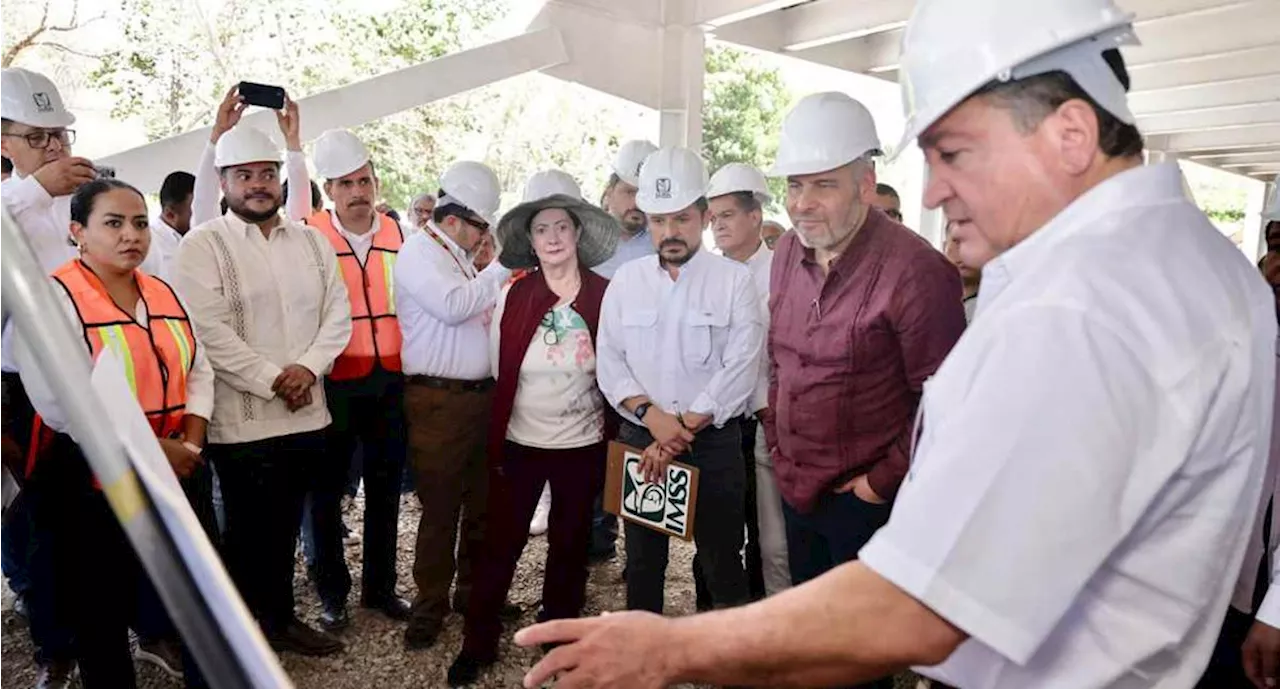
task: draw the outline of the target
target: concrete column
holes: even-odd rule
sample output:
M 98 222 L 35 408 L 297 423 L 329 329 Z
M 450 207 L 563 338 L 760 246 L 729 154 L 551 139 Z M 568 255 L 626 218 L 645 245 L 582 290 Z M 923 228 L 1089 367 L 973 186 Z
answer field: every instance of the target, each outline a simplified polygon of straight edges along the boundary
M 660 55 L 661 68 L 659 102 L 660 127 L 659 146 L 683 146 L 700 151 L 702 140 L 702 112 L 705 71 L 704 55 L 705 47 L 705 31 L 693 23 L 696 4 L 682 0 L 664 0 Z

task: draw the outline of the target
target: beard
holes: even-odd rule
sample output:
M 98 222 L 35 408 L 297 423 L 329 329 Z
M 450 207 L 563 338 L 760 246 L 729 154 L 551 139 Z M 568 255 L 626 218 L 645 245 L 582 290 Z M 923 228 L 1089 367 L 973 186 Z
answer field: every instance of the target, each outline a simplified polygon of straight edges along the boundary
M 633 235 L 637 234 L 645 228 L 646 224 L 646 219 L 643 213 L 635 209 L 633 209 L 624 213 L 617 219 L 626 234 Z
M 665 239 L 660 243 L 658 252 L 661 265 L 677 266 L 681 266 L 688 262 L 697 252 L 698 247 L 691 247 L 685 241 L 678 239 Z M 668 256 L 664 251 L 671 247 L 683 247 L 684 253 L 673 258 Z
M 233 199 L 228 198 L 228 209 L 247 221 L 253 223 L 263 222 L 277 215 L 281 205 L 281 200 L 279 196 L 265 195 L 260 195 Z M 252 199 L 268 199 L 272 202 L 270 210 L 255 210 L 249 207 L 247 202 Z

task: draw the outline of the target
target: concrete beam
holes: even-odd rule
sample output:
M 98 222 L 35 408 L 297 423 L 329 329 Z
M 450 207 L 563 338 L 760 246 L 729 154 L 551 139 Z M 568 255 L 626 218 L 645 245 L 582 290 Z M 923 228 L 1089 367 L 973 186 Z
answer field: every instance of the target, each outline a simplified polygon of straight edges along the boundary
M 1213 151 L 1193 153 L 1186 156 L 1190 160 L 1210 166 L 1219 166 L 1239 163 L 1254 164 L 1280 163 L 1280 149 L 1265 149 L 1254 151 Z
M 559 32 L 554 29 L 543 29 L 457 53 L 298 100 L 303 140 L 311 140 L 327 129 L 354 127 L 399 112 L 518 75 L 567 62 L 568 56 Z M 147 192 L 157 191 L 166 175 L 178 168 L 192 166 L 198 161 L 211 132 L 210 126 L 108 156 L 98 162 L 115 168 L 120 176 Z M 259 110 L 245 115 L 241 121 L 269 132 L 278 130 L 272 111 Z
M 696 0 L 696 7 L 694 11 L 694 23 L 712 28 L 741 22 L 806 2 L 806 0 Z
M 1280 74 L 1280 44 L 1200 57 L 1143 65 L 1129 66 L 1133 92 L 1172 88 L 1222 81 L 1228 81 Z
M 1280 72 L 1274 75 L 1231 81 L 1217 82 L 1177 88 L 1131 93 L 1128 102 L 1136 114 L 1149 115 L 1222 107 L 1257 104 L 1270 105 L 1274 115 L 1280 115 Z
M 1156 135 L 1148 138 L 1149 147 L 1156 150 L 1170 151 L 1180 153 L 1193 153 L 1199 151 L 1241 149 L 1280 148 L 1280 123 L 1262 125 Z
M 1135 66 L 1235 52 L 1244 49 L 1272 46 L 1277 43 L 1276 27 L 1280 25 L 1280 4 L 1271 0 L 1229 3 L 1201 11 L 1164 16 L 1152 21 L 1140 23 L 1136 31 L 1143 44 L 1123 49 L 1127 64 Z
M 547 3 L 530 25 L 529 30 L 553 28 L 559 31 L 570 59 L 542 71 L 551 76 L 580 84 L 655 109 L 661 108 L 661 58 L 663 30 L 660 25 L 643 25 L 624 21 L 605 12 L 553 0 Z
M 1236 126 L 1244 126 L 1275 123 L 1280 123 L 1280 106 L 1275 103 L 1256 103 L 1237 106 L 1192 110 L 1150 115 L 1142 114 L 1138 115 L 1138 127 L 1145 135 Z

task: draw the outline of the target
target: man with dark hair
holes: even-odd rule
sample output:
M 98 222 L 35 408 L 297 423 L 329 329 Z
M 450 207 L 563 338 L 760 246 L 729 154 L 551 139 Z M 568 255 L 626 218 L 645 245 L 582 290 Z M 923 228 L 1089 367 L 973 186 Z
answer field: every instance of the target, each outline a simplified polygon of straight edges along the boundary
M 876 183 L 874 197 L 871 201 L 872 206 L 879 209 L 884 213 L 895 221 L 901 223 L 903 218 L 901 211 L 901 202 L 897 191 L 891 186 L 885 183 Z
M 191 229 L 192 199 L 195 182 L 195 176 L 185 171 L 175 171 L 166 176 L 160 190 L 160 213 L 151 222 L 152 238 L 151 248 L 141 269 L 166 280 L 171 279 L 172 263 L 182 237 Z
M 13 171 L 13 165 L 8 157 L 0 157 L 0 182 L 7 181 L 10 177 Z
M 960 687 L 1190 687 L 1209 659 L 1241 566 L 1266 478 L 1274 393 L 1277 325 L 1273 295 L 1241 253 L 1186 196 L 1177 163 L 1145 166 L 1115 47 L 1133 42 L 1133 17 L 1108 0 L 934 0 L 917 4 L 903 36 L 899 65 L 908 117 L 903 144 L 917 140 L 931 169 L 923 202 L 952 219 L 962 261 L 982 263 L 968 240 L 980 234 L 997 255 L 984 264 L 979 314 L 923 392 L 911 466 L 887 522 L 851 562 L 775 598 L 737 609 L 673 620 L 640 614 L 555 622 L 516 635 L 518 644 L 581 642 L 559 646 L 525 677 L 530 688 L 557 674 L 562 685 L 649 688 L 676 682 L 808 686 L 861 682 L 913 666 L 932 678 Z M 888 327 L 864 341 L 861 349 L 903 336 Z M 1265 669 L 1258 686 L 1275 685 L 1275 666 Z

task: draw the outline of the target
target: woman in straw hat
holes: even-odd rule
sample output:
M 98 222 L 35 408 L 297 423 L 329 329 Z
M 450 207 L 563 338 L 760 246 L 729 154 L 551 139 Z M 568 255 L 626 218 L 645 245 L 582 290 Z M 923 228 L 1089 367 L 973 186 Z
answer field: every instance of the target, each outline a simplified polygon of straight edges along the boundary
M 479 559 L 465 626 L 465 641 L 447 676 L 451 687 L 471 684 L 483 669 L 495 661 L 501 630 L 500 614 L 544 484 L 549 483 L 553 497 L 548 534 L 549 545 L 540 620 L 578 617 L 584 602 L 593 500 L 604 483 L 609 411 L 596 383 L 595 334 L 607 280 L 588 270 L 612 256 L 620 230 L 613 217 L 586 202 L 571 188 L 549 190 L 568 193 L 539 193 L 536 175 L 526 192 L 526 202 L 507 213 L 498 224 L 499 262 L 511 269 L 532 269 L 528 275 L 508 286 L 495 311 L 491 332 L 491 358 L 496 378 L 489 448 L 491 471 L 488 524 L 483 557 Z

